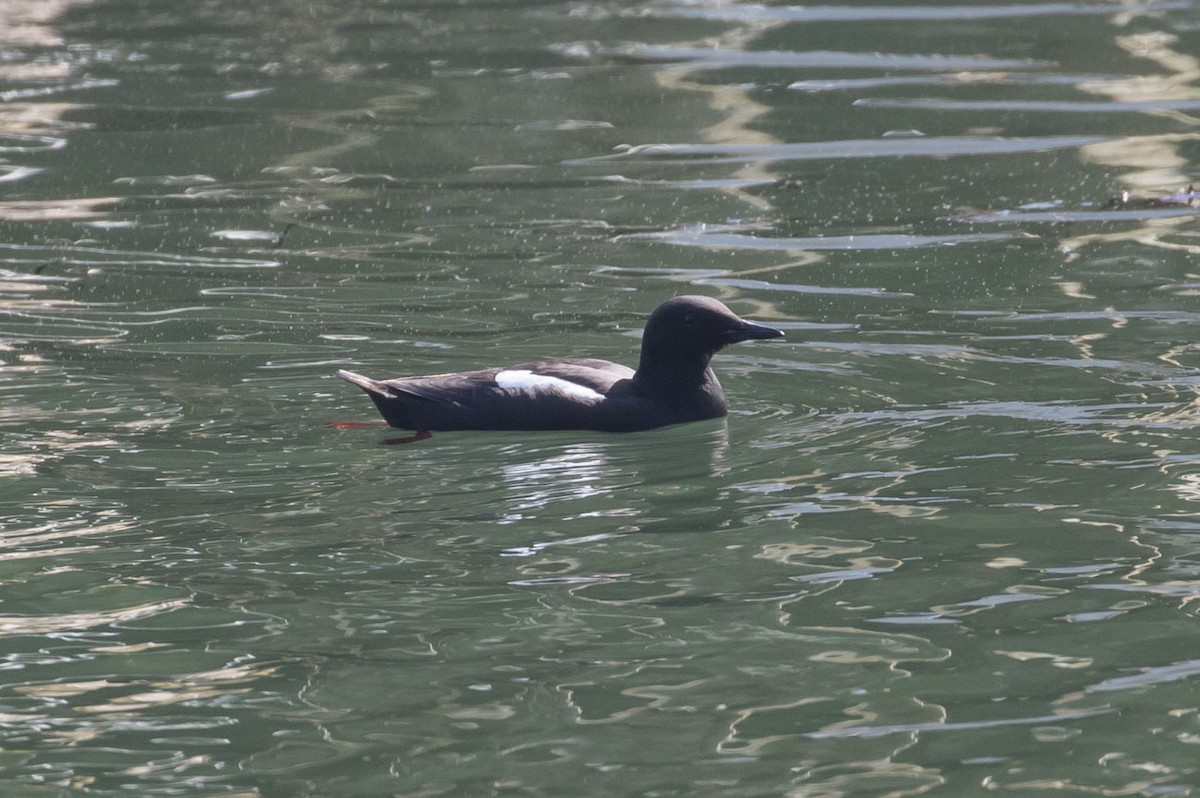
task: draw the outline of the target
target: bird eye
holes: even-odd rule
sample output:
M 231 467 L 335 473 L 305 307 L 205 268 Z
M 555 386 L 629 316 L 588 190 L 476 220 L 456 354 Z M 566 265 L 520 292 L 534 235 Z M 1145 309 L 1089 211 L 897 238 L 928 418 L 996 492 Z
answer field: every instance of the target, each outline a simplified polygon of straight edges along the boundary
M 696 320 L 693 314 L 684 314 L 683 321 L 686 326 L 695 326 Z

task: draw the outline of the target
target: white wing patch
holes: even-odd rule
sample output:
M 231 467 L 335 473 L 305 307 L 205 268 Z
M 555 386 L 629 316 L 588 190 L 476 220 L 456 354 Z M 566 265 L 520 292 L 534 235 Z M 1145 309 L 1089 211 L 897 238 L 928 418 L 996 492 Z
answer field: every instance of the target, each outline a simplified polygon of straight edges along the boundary
M 535 393 L 552 392 L 585 399 L 602 400 L 604 396 L 591 388 L 557 377 L 536 374 L 529 370 L 504 370 L 495 374 L 495 382 L 498 387 L 507 390 L 529 391 Z

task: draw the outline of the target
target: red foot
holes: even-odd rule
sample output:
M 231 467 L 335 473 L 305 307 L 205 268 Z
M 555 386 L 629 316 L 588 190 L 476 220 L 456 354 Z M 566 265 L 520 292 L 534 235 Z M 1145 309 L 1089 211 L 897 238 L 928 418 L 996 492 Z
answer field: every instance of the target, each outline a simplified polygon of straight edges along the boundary
M 417 431 L 414 435 L 406 437 L 389 439 L 382 441 L 386 445 L 391 445 L 413 443 L 431 438 L 432 434 L 428 431 Z
M 338 429 L 350 429 L 367 428 L 386 427 L 390 428 L 389 425 L 383 422 L 330 422 L 328 426 Z M 427 431 L 419 431 L 411 436 L 384 440 L 383 443 L 390 445 L 412 443 L 428 439 L 432 437 L 431 433 Z

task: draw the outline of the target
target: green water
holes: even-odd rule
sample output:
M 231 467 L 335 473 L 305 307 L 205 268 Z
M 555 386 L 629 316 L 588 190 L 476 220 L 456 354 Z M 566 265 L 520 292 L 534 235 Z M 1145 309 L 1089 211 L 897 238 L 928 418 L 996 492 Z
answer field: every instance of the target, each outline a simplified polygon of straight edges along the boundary
M 69 0 L 0 8 L 0 777 L 3 796 L 623 796 L 1194 795 L 1200 792 L 1200 648 L 1195 641 L 1200 583 L 1197 211 L 1186 202 L 1141 202 L 1190 185 L 1200 148 L 1200 17 L 1190 2 L 825 6 L 700 2 L 166 3 Z M 732 347 L 714 361 L 731 404 L 730 418 L 644 433 L 441 433 L 416 445 L 384 446 L 389 430 L 330 428 L 329 422 L 375 420 L 367 398 L 331 375 L 343 366 L 381 377 L 499 365 L 568 353 L 635 363 L 642 320 L 661 300 L 680 292 L 717 296 L 742 315 L 786 329 L 787 339 Z

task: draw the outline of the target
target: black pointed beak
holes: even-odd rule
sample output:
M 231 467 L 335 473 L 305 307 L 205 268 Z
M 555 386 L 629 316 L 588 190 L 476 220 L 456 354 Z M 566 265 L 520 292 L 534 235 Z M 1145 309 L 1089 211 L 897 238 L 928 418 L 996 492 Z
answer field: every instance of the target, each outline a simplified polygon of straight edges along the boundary
M 768 326 L 751 322 L 743 321 L 742 325 L 729 331 L 729 343 L 734 343 L 749 340 L 764 340 L 784 337 L 784 331 Z

